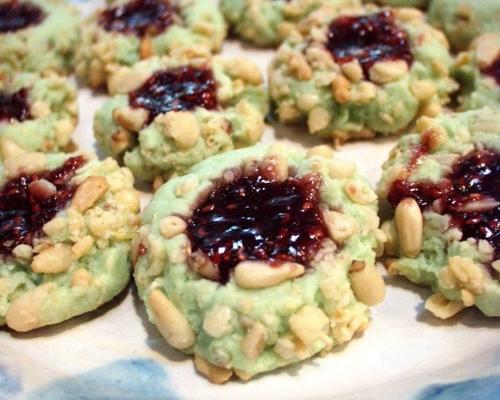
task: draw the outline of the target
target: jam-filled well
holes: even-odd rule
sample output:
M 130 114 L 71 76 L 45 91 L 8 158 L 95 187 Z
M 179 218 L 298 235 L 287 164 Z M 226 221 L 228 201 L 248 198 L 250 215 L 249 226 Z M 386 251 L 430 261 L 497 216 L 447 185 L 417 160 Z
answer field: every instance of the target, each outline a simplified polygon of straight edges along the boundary
M 357 59 L 360 64 L 366 77 L 371 66 L 378 61 L 391 60 L 403 60 L 411 65 L 413 57 L 407 32 L 402 29 L 396 24 L 392 11 L 386 10 L 374 14 L 359 16 L 342 16 L 332 21 L 329 27 L 326 46 L 332 55 L 335 61 L 342 64 Z
M 321 180 L 317 174 L 311 174 L 300 177 L 291 177 L 283 181 L 267 179 L 260 171 L 250 175 L 241 175 L 229 182 L 219 182 L 196 209 L 188 222 L 187 230 L 193 251 L 201 250 L 218 269 L 220 282 L 225 283 L 229 280 L 231 272 L 237 264 L 245 260 L 258 260 L 271 262 L 270 268 L 283 262 L 296 262 L 306 266 L 314 257 L 327 233 L 319 206 L 319 192 Z
M 157 71 L 140 87 L 129 94 L 129 98 L 130 104 L 134 107 L 141 107 L 149 111 L 150 121 L 157 115 L 171 111 L 194 110 L 197 106 L 210 110 L 214 109 L 218 106 L 216 94 L 216 82 L 212 71 L 206 67 L 198 68 L 187 66 L 180 67 Z
M 168 0 L 132 0 L 128 2 L 106 10 L 101 15 L 99 21 L 104 30 L 125 33 L 132 33 L 140 37 L 148 35 L 156 35 L 165 31 L 168 27 L 174 23 L 176 13 L 174 8 Z
M 19 176 L 5 183 L 0 192 L 0 254 L 9 255 L 16 246 L 22 244 L 32 245 L 35 238 L 41 236 L 43 225 L 51 220 L 60 210 L 64 209 L 68 202 L 72 199 L 77 187 L 70 182 L 76 171 L 86 163 L 86 159 L 80 156 L 70 158 L 59 168 L 37 174 Z
M 500 153 L 496 151 L 484 149 L 486 150 L 475 150 L 457 160 L 449 174 L 438 183 L 428 182 L 412 182 L 405 180 L 399 180 L 394 182 L 391 187 L 388 198 L 391 204 L 395 207 L 403 198 L 410 197 L 415 199 L 422 209 L 431 208 L 438 213 L 451 215 L 451 225 L 458 228 L 463 232 L 463 240 L 470 238 L 487 240 L 494 247 L 497 257 L 500 252 Z
M 14 32 L 41 23 L 45 18 L 45 12 L 38 6 L 28 1 L 13 0 L 0 3 L 0 33 Z
M 0 122 L 12 122 L 17 121 L 21 122 L 31 118 L 30 111 L 30 107 L 28 103 L 28 92 L 26 89 L 22 89 L 14 93 L 5 93 L 0 91 Z

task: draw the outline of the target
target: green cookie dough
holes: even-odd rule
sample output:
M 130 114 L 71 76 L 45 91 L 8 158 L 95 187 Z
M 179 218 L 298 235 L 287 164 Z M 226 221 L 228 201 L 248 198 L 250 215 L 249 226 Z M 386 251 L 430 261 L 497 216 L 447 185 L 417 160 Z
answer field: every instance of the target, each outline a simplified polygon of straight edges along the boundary
M 94 89 L 105 85 L 111 73 L 121 66 L 132 66 L 139 61 L 156 55 L 160 56 L 167 55 L 175 57 L 192 57 L 200 55 L 207 56 L 211 53 L 219 50 L 226 35 L 226 25 L 222 14 L 215 3 L 208 1 L 184 0 L 147 0 L 153 7 L 166 5 L 173 7 L 175 11 L 172 23 L 156 33 L 154 25 L 147 29 L 145 34 L 137 34 L 133 32 L 129 32 L 106 30 L 99 21 L 104 12 L 120 7 L 132 6 L 136 3 L 144 2 L 144 0 L 117 0 L 108 2 L 108 8 L 104 10 L 98 10 L 84 22 L 81 44 L 77 52 L 76 71 L 78 76 L 84 79 Z M 144 5 L 139 5 L 136 12 L 140 13 Z
M 158 190 L 143 213 L 139 237 L 132 250 L 135 263 L 134 277 L 150 318 L 171 346 L 194 356 L 196 369 L 214 383 L 223 383 L 234 373 L 244 381 L 258 374 L 296 363 L 351 340 L 355 334 L 366 329 L 370 320 L 369 307 L 383 300 L 385 292 L 384 281 L 375 267 L 375 249 L 380 247 L 383 234 L 378 228 L 377 197 L 364 179 L 357 173 L 355 164 L 333 158 L 331 149 L 326 146 L 311 149 L 307 154 L 281 146 L 258 145 L 209 158 L 193 167 L 187 175 L 170 180 Z M 241 206 L 229 199 L 228 210 L 250 210 L 239 214 L 203 217 L 203 213 L 214 209 L 204 205 L 216 190 L 223 190 L 231 196 L 241 192 L 241 199 L 249 194 L 251 200 Z M 314 192 L 300 208 L 304 196 L 295 201 L 296 206 L 287 207 L 286 202 L 305 194 L 290 194 L 282 188 L 297 182 L 316 182 Z M 205 232 L 205 238 L 216 238 L 210 250 L 194 249 L 192 232 Z M 230 258 L 219 251 L 224 247 L 233 249 L 234 265 L 223 270 L 218 260 Z M 261 183 L 260 189 L 237 189 L 232 185 L 248 179 Z M 230 228 L 222 228 L 229 242 L 211 231 L 223 220 L 230 222 Z M 324 235 L 315 244 L 300 246 L 303 237 L 313 237 L 321 228 Z M 321 222 L 313 222 L 306 212 L 312 208 Z M 209 222 L 192 223 L 195 214 Z M 309 261 L 299 258 L 303 251 L 310 252 Z M 292 248 L 286 257 L 282 254 L 283 248 Z M 296 233 L 283 233 L 281 226 Z M 262 202 L 257 199 L 267 190 Z M 277 258 L 268 258 L 273 253 Z
M 418 115 L 436 115 L 448 100 L 448 95 L 457 85 L 448 77 L 452 61 L 444 35 L 426 24 L 422 11 L 410 8 L 380 9 L 372 4 L 359 8 L 336 10 L 326 7 L 312 14 L 302 22 L 298 33 L 291 35 L 279 49 L 270 67 L 270 94 L 276 105 L 276 113 L 281 121 L 287 123 L 307 122 L 309 133 L 342 141 L 359 138 L 371 138 L 377 134 L 386 135 L 399 133 L 408 127 Z M 331 24 L 344 23 L 347 17 L 363 17 L 367 19 L 384 19 L 388 29 L 399 29 L 407 34 L 407 55 L 413 59 L 410 65 L 402 58 L 383 58 L 363 68 L 360 61 L 352 56 L 337 63 L 327 47 L 330 43 L 328 37 Z M 366 51 L 369 55 L 363 55 L 363 61 L 375 54 L 384 54 L 389 50 L 381 48 L 373 50 L 371 39 L 367 39 L 368 46 L 355 49 L 361 53 Z M 339 51 L 351 51 L 346 42 L 341 42 Z M 383 32 L 385 28 L 376 28 L 373 32 Z M 359 37 L 359 33 L 354 33 L 352 37 Z
M 19 93 L 26 92 L 27 113 L 27 117 L 20 120 L 14 119 L 0 120 L 0 150 L 4 158 L 8 156 L 10 151 L 17 151 L 17 147 L 29 151 L 56 152 L 69 150 L 72 146 L 71 135 L 77 123 L 78 111 L 76 88 L 67 79 L 52 72 L 48 72 L 41 75 L 34 73 L 18 73 L 11 75 L 0 76 L 0 95 L 11 97 Z
M 324 4 L 328 3 L 335 7 L 360 5 L 360 0 L 293 0 L 289 1 L 285 0 L 221 0 L 221 8 L 228 22 L 232 28 L 239 36 L 252 43 L 261 46 L 275 46 L 280 44 L 286 37 L 299 21 Z
M 430 287 L 435 294 L 426 299 L 425 307 L 439 318 L 445 319 L 454 315 L 464 308 L 474 305 L 489 317 L 500 316 L 500 276 L 498 208 L 499 204 L 498 190 L 500 157 L 500 109 L 484 109 L 454 114 L 444 114 L 434 119 L 424 117 L 417 122 L 417 133 L 404 136 L 391 153 L 389 160 L 383 166 L 383 175 L 378 187 L 379 196 L 388 198 L 395 209 L 394 219 L 384 222 L 381 228 L 387 235 L 386 254 L 391 257 L 387 261 L 389 274 L 399 274 L 418 284 Z
M 457 57 L 455 65 L 452 70 L 452 74 L 456 81 L 460 84 L 459 101 L 461 110 L 476 109 L 485 106 L 495 107 L 500 105 L 500 83 L 495 79 L 494 74 L 498 70 L 500 62 L 500 34 L 483 34 L 474 40 L 469 51 L 460 53 Z
M 440 29 L 445 33 L 453 48 L 457 50 L 466 50 L 474 38 L 484 33 L 500 33 L 500 2 L 497 0 L 431 0 L 428 12 L 428 18 L 430 23 Z
M 124 164 L 131 169 L 135 176 L 150 182 L 156 178 L 168 179 L 173 174 L 182 174 L 194 164 L 212 155 L 239 147 L 247 146 L 258 142 L 264 130 L 264 119 L 268 106 L 268 98 L 259 69 L 251 62 L 245 59 L 228 59 L 216 57 L 212 59 L 199 59 L 188 62 L 180 61 L 170 58 L 159 58 L 155 57 L 139 63 L 132 68 L 122 67 L 110 77 L 110 91 L 116 95 L 102 106 L 95 115 L 94 130 L 97 141 L 107 154 L 123 160 Z M 153 75 L 190 67 L 212 73 L 214 84 L 212 93 L 217 103 L 217 108 L 207 109 L 200 105 L 179 110 L 171 107 L 151 120 L 149 112 L 145 108 L 131 106 L 129 93 L 142 88 Z M 193 88 L 182 89 L 178 92 L 184 94 Z M 175 97 L 178 93 L 171 93 Z
M 87 161 L 71 178 L 68 185 L 79 185 L 67 205 L 31 236 L 25 236 L 17 246 L 9 252 L 4 251 L 12 237 L 10 233 L 5 234 L 6 224 L 2 222 L 2 233 L 0 267 L 0 325 L 6 325 L 14 330 L 23 332 L 60 322 L 95 309 L 110 300 L 125 288 L 130 278 L 130 264 L 129 255 L 131 240 L 135 237 L 139 221 L 138 214 L 140 205 L 138 192 L 133 189 L 133 177 L 129 170 L 119 167 L 116 161 L 109 158 L 103 161 L 94 160 L 85 154 Z M 38 174 L 58 168 L 77 155 L 61 154 L 25 153 L 5 160 L 0 166 L 0 182 L 2 195 L 5 196 L 6 181 L 27 175 Z M 46 198 L 53 195 L 53 190 L 63 190 L 39 176 L 32 179 L 29 188 L 31 202 L 36 198 Z M 20 205 L 17 216 L 23 221 L 26 215 L 18 215 L 28 207 Z M 2 199 L 2 214 L 12 210 Z M 51 200 L 41 200 L 38 204 L 47 209 Z M 33 187 L 36 180 L 38 186 Z M 30 223 L 40 223 L 36 220 Z
M 21 8 L 25 5 L 34 6 L 43 12 L 43 19 L 37 24 L 30 25 L 21 29 L 0 31 L 0 68 L 16 72 L 22 71 L 45 72 L 51 70 L 60 73 L 68 74 L 73 70 L 74 62 L 74 51 L 79 40 L 80 31 L 79 24 L 79 15 L 76 9 L 63 0 L 38 0 L 22 1 L 6 0 L 1 5 L 9 10 Z

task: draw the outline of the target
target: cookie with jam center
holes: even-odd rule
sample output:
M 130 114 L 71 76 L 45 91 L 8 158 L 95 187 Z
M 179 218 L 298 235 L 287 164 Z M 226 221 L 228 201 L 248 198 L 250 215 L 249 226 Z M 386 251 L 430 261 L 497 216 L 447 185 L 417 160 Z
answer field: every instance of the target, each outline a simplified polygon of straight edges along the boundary
M 280 146 L 258 145 L 212 157 L 194 166 L 185 176 L 172 179 L 159 189 L 143 213 L 139 237 L 132 250 L 136 282 L 150 319 L 172 347 L 194 356 L 195 368 L 214 383 L 224 383 L 234 374 L 245 381 L 258 374 L 296 363 L 349 341 L 367 328 L 370 320 L 369 307 L 381 302 L 385 293 L 384 281 L 375 266 L 375 256 L 384 238 L 378 227 L 377 196 L 364 179 L 357 173 L 355 164 L 333 158 L 330 147 L 321 146 L 304 153 Z
M 24 332 L 44 326 L 58 323 L 73 317 L 93 310 L 110 300 L 125 288 L 130 279 L 130 244 L 138 228 L 139 195 L 133 188 L 133 177 L 129 170 L 119 167 L 116 161 L 109 158 L 103 161 L 94 160 L 92 155 L 68 154 L 21 153 L 3 160 L 0 166 L 0 325 L 6 325 L 15 331 Z
M 74 51 L 79 40 L 80 30 L 79 26 L 80 22 L 77 10 L 66 2 L 61 0 L 7 0 L 0 2 L 0 69 L 6 69 L 14 72 L 25 71 L 40 72 L 53 71 L 64 74 L 69 74 L 74 69 Z
M 71 135 L 76 126 L 78 118 L 78 109 L 76 88 L 68 79 L 53 72 L 46 72 L 41 75 L 37 73 L 24 72 L 11 74 L 0 75 L 0 150 L 4 159 L 20 149 L 28 151 L 55 152 L 69 151 L 74 146 L 71 140 Z
M 221 0 L 221 8 L 227 21 L 235 33 L 246 41 L 259 46 L 276 46 L 281 43 L 300 20 L 304 18 L 324 4 L 328 3 L 336 7 L 355 6 L 360 4 L 359 0 L 252 0 Z
M 214 154 L 253 144 L 259 141 L 264 129 L 264 119 L 268 106 L 267 92 L 263 85 L 263 78 L 257 66 L 247 59 L 229 59 L 218 57 L 211 59 L 199 59 L 186 62 L 170 58 L 155 58 L 144 61 L 130 68 L 122 67 L 111 76 L 109 83 L 110 92 L 117 94 L 95 114 L 94 130 L 97 141 L 106 153 L 123 161 L 137 177 L 147 181 L 163 181 L 174 175 L 183 173 L 196 163 Z
M 495 0 L 431 0 L 429 7 L 428 14 L 429 23 L 441 30 L 445 33 L 452 46 L 455 50 L 466 50 L 473 40 L 478 36 L 485 33 L 491 33 L 500 34 L 500 3 Z
M 494 107 L 500 106 L 500 34 L 483 34 L 474 40 L 469 50 L 458 55 L 454 66 L 452 70 L 452 75 L 460 85 L 460 90 L 458 96 L 460 110 L 477 109 L 485 106 Z
M 325 6 L 312 14 L 300 23 L 297 30 L 279 49 L 270 67 L 269 79 L 271 97 L 275 104 L 278 118 L 285 123 L 307 123 L 309 133 L 341 141 L 400 133 L 406 129 L 418 115 L 436 115 L 448 101 L 449 93 L 456 88 L 456 83 L 448 76 L 452 61 L 444 35 L 427 24 L 422 12 L 416 9 L 394 8 L 379 8 L 373 5 L 367 5 L 363 7 L 339 10 Z
M 225 21 L 216 4 L 210 1 L 174 0 L 116 0 L 108 2 L 106 8 L 98 10 L 84 22 L 82 41 L 77 53 L 76 73 L 94 88 L 105 86 L 110 74 L 119 66 L 131 66 L 141 60 L 155 56 L 168 55 L 178 57 L 191 57 L 195 55 L 208 55 L 219 50 L 226 33 Z
M 417 121 L 417 133 L 407 135 L 402 138 L 383 167 L 384 171 L 378 189 L 380 196 L 388 201 L 394 210 L 394 218 L 383 223 L 382 227 L 388 239 L 386 245 L 388 273 L 403 275 L 415 283 L 430 287 L 434 294 L 427 299 L 425 308 L 441 319 L 450 318 L 466 307 L 475 306 L 489 317 L 500 316 L 500 190 L 500 120 L 498 110 L 484 109 L 454 114 L 444 114 L 434 119 L 424 118 Z

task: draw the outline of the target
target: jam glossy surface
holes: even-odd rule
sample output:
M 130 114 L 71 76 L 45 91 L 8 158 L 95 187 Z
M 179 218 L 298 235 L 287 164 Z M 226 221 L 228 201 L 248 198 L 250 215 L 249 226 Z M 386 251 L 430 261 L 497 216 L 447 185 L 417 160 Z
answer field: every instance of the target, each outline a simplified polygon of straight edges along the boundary
M 2 187 L 0 194 L 0 254 L 10 255 L 15 247 L 20 244 L 32 245 L 35 238 L 42 236 L 42 227 L 55 216 L 57 212 L 63 209 L 72 198 L 78 186 L 69 183 L 76 170 L 83 166 L 86 161 L 84 157 L 79 156 L 68 159 L 61 167 L 54 170 L 32 175 L 24 175 L 9 181 Z
M 28 103 L 28 92 L 25 88 L 11 94 L 4 93 L 0 91 L 0 122 L 10 122 L 17 121 L 21 122 L 31 118 L 30 111 L 30 107 Z
M 240 176 L 228 183 L 221 183 L 204 199 L 188 222 L 188 233 L 193 251 L 201 250 L 218 269 L 220 283 L 226 283 L 229 279 L 231 271 L 240 262 L 246 260 L 260 260 L 278 264 L 286 261 L 299 263 L 306 266 L 314 257 L 327 233 L 319 206 L 319 192 L 321 181 L 318 175 L 312 174 L 299 178 L 289 178 L 285 181 L 274 181 L 267 179 L 259 172 L 249 176 Z
M 424 182 L 411 182 L 403 180 L 394 181 L 387 198 L 394 207 L 405 197 L 410 197 L 415 199 L 423 210 L 430 207 L 441 214 L 449 214 L 451 218 L 451 224 L 461 230 L 463 234 L 463 240 L 470 238 L 487 240 L 494 248 L 498 257 L 500 250 L 500 153 L 488 150 L 476 150 L 459 159 L 453 167 L 451 172 L 440 183 Z
M 168 0 L 133 0 L 128 2 L 106 10 L 101 15 L 99 21 L 104 30 L 125 33 L 132 33 L 142 37 L 148 35 L 156 35 L 165 31 L 168 27 L 174 23 L 176 13 L 174 8 Z
M 386 60 L 404 60 L 410 66 L 413 59 L 407 32 L 401 29 L 395 22 L 392 11 L 385 10 L 378 13 L 364 16 L 342 16 L 331 22 L 327 36 L 327 48 L 337 63 L 346 63 L 357 58 L 366 77 L 368 77 L 368 71 L 375 62 Z
M 134 107 L 141 107 L 149 111 L 150 117 L 150 121 L 157 115 L 171 111 L 193 110 L 197 107 L 202 107 L 209 110 L 217 108 L 216 86 L 216 82 L 211 70 L 207 68 L 196 68 L 188 66 L 182 67 L 174 68 L 155 72 L 143 85 L 129 95 L 130 104 Z
M 45 14 L 41 8 L 34 4 L 26 1 L 22 2 L 18 0 L 13 0 L 0 3 L 0 33 L 14 32 L 40 23 L 45 19 Z
M 495 79 L 497 85 L 500 85 L 500 56 L 498 56 L 495 60 L 491 65 L 486 68 L 482 70 L 483 74 L 484 74 L 491 77 Z

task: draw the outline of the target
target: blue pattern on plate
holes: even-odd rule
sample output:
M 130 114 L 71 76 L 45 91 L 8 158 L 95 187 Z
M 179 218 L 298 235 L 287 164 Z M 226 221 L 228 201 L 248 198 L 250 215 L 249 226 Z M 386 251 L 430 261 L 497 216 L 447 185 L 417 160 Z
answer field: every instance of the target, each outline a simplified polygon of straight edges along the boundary
M 6 367 L 0 365 L 0 400 L 10 400 L 13 396 L 21 391 L 22 387 L 19 377 L 16 376 L 10 373 Z
M 496 400 L 500 399 L 500 375 L 496 375 L 475 379 L 466 380 L 448 384 L 436 384 L 428 387 L 421 392 L 417 397 L 418 400 Z
M 172 400 L 177 399 L 170 386 L 166 372 L 160 364 L 150 359 L 142 358 L 120 360 L 75 376 L 56 380 L 44 387 L 30 394 L 29 399 L 34 400 L 48 399 L 53 400 L 153 400 L 159 399 Z

